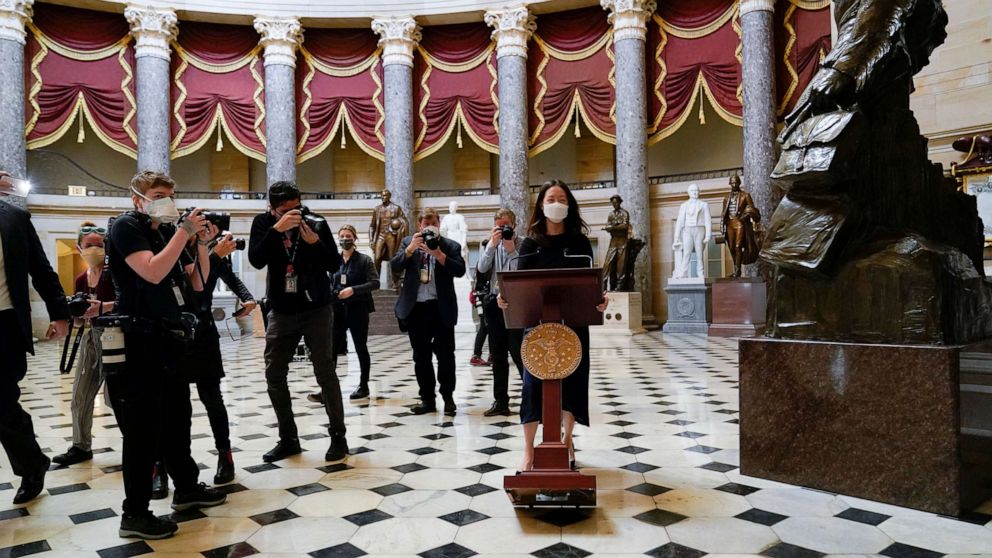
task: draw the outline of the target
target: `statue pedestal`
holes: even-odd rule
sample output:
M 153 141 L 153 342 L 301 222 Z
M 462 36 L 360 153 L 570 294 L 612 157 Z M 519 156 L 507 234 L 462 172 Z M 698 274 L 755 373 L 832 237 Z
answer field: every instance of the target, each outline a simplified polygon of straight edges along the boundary
M 700 277 L 695 278 L 669 279 L 664 290 L 667 294 L 668 306 L 668 318 L 663 327 L 663 333 L 690 333 L 707 334 L 711 317 L 710 295 L 711 287 L 711 281 Z
M 372 295 L 375 311 L 369 314 L 369 335 L 407 335 L 400 331 L 394 308 L 399 295 L 392 289 L 386 290 L 381 289 L 372 291 Z
M 747 337 L 761 334 L 764 329 L 766 310 L 766 284 L 759 278 L 719 278 L 712 282 L 712 320 L 708 332 L 709 336 L 728 337 Z
M 642 323 L 642 297 L 640 292 L 617 292 L 608 292 L 609 302 L 604 313 L 604 322 L 602 326 L 594 326 L 589 329 L 596 333 L 619 333 L 629 335 L 633 335 L 647 332 Z
M 948 515 L 958 515 L 981 504 L 992 495 L 992 437 L 986 435 L 992 428 L 992 418 L 981 410 L 989 402 L 979 395 L 992 379 L 990 359 L 974 358 L 981 346 L 889 345 L 751 338 L 740 340 L 740 457 L 742 474 Z M 984 356 L 992 356 L 990 346 Z

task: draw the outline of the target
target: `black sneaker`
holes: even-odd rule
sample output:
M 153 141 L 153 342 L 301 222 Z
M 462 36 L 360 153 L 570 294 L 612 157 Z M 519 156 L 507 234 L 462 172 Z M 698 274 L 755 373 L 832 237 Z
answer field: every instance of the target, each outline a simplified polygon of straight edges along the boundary
M 505 416 L 510 416 L 511 412 L 509 407 L 507 403 L 494 402 L 488 410 L 484 412 L 484 417 Z
M 292 440 L 280 440 L 273 449 L 263 455 L 263 461 L 269 463 L 287 458 L 288 457 L 302 453 L 302 449 L 297 438 Z
M 233 458 L 231 449 L 218 451 L 218 464 L 214 479 L 214 484 L 219 485 L 228 483 L 234 480 L 235 476 L 235 469 L 233 463 Z
M 156 462 L 153 470 L 151 500 L 159 500 L 164 499 L 168 496 L 169 490 L 169 485 L 166 467 L 163 461 Z
M 63 467 L 65 467 L 91 460 L 93 458 L 93 454 L 91 451 L 83 450 L 76 446 L 72 446 L 64 453 L 51 458 L 53 462 Z
M 349 449 L 345 436 L 336 436 L 331 437 L 331 444 L 325 455 L 325 460 L 331 462 L 335 462 L 343 460 L 348 456 Z
M 182 491 L 176 490 L 173 499 L 171 506 L 175 511 L 184 511 L 193 508 L 199 508 L 216 506 L 222 504 L 226 501 L 226 494 L 216 489 L 208 488 L 204 483 L 200 483 L 189 491 Z
M 437 412 L 437 408 L 435 404 L 429 404 L 421 403 L 410 408 L 410 412 L 415 415 L 420 415 Z
M 358 387 L 349 397 L 350 400 L 359 400 L 364 399 L 369 397 L 370 393 L 367 385 L 363 385 Z
M 444 406 L 444 415 L 452 416 L 456 414 L 456 409 L 457 409 L 456 405 L 452 399 L 445 399 Z
M 137 538 L 149 540 L 163 539 L 170 537 L 176 533 L 178 529 L 177 523 L 169 520 L 161 519 L 155 516 L 150 511 L 143 514 L 137 515 L 132 515 L 124 514 L 121 519 L 121 523 L 119 531 L 119 537 L 124 538 Z
M 322 392 L 318 391 L 317 392 L 313 392 L 307 395 L 307 401 L 315 403 L 323 404 Z

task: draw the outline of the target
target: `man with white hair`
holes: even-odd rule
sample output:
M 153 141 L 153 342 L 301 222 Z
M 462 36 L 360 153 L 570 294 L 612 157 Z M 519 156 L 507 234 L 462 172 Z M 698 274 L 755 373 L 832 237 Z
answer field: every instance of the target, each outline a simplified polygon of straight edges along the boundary
M 705 265 L 703 247 L 711 238 L 711 215 L 707 204 L 699 199 L 699 187 L 694 183 L 689 185 L 687 192 L 690 198 L 680 206 L 674 237 L 673 250 L 678 250 L 681 246 L 681 266 L 677 266 L 677 270 L 682 272 L 675 278 L 685 278 L 690 276 L 690 266 L 692 253 L 696 253 L 697 257 L 696 266 L 697 270 L 696 277 L 703 278 Z

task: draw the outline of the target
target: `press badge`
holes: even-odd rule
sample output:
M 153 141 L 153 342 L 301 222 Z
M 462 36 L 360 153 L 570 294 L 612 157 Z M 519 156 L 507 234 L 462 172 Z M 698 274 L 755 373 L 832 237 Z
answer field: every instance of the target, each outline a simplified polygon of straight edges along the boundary
M 340 284 L 343 285 L 347 285 L 347 276 L 343 274 L 340 277 Z
M 288 294 L 294 294 L 298 292 L 298 278 L 292 265 L 288 265 L 285 278 L 285 292 Z
M 185 304 L 184 298 L 181 291 L 180 287 L 173 282 L 172 289 L 178 305 L 183 307 Z
M 430 270 L 427 268 L 421 268 L 420 271 L 420 283 L 426 284 L 430 282 Z

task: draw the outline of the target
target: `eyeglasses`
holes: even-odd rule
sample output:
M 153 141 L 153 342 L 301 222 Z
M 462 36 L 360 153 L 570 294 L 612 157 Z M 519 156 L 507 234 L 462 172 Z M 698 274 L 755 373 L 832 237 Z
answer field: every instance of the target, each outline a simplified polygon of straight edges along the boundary
M 79 229 L 79 235 L 86 235 L 95 233 L 101 235 L 106 235 L 107 231 L 106 227 L 90 226 L 84 226 Z

